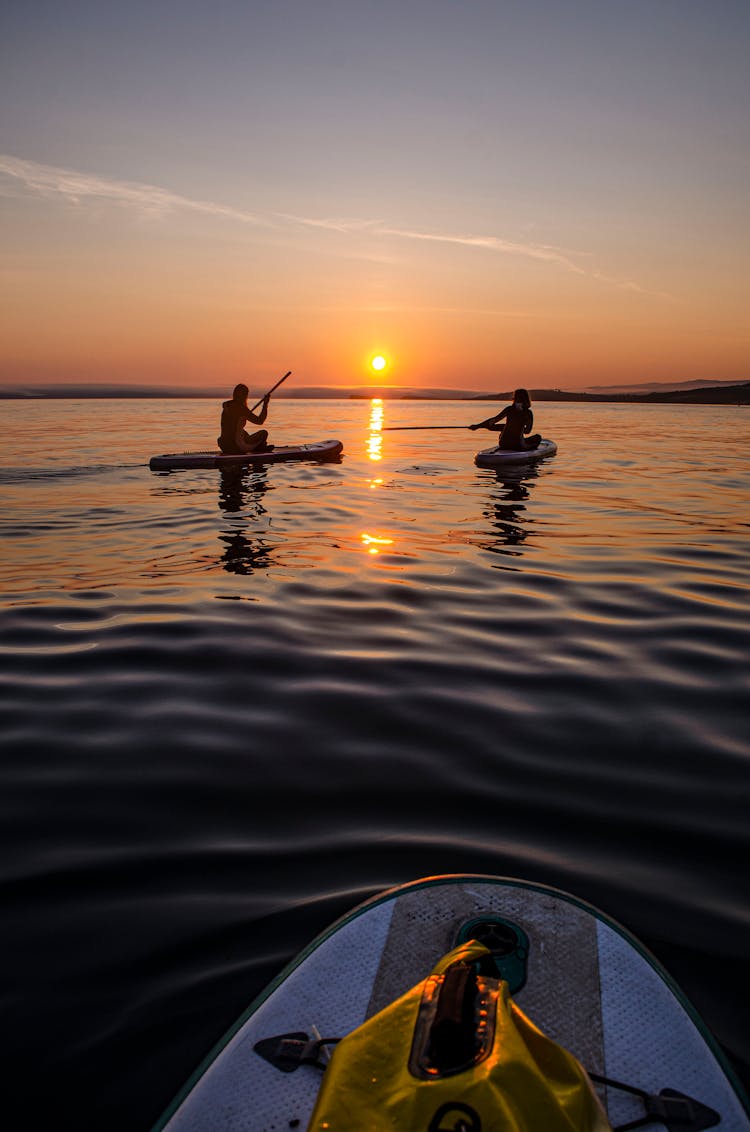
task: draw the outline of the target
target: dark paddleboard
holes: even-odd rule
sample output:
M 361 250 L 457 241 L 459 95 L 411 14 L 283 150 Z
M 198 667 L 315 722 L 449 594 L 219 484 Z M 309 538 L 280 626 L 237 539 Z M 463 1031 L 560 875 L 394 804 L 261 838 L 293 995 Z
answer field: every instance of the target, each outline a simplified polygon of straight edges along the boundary
M 343 444 L 339 440 L 332 439 L 318 442 L 288 446 L 276 446 L 271 451 L 265 452 L 225 455 L 218 451 L 192 452 L 154 456 L 149 461 L 150 470 L 157 471 L 198 468 L 218 468 L 236 466 L 250 466 L 292 461 L 325 461 L 337 459 L 343 449 Z

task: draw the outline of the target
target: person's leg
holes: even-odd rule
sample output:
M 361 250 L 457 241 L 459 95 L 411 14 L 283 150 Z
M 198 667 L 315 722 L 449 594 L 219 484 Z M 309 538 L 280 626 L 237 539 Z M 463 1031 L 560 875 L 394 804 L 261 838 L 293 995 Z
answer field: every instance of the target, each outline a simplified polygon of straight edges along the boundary
M 273 450 L 273 445 L 267 444 L 268 430 L 262 429 L 252 434 L 243 433 L 243 439 L 246 445 L 246 452 L 260 452 Z
M 541 434 L 533 434 L 525 439 L 524 445 L 527 450 L 533 449 L 538 447 L 542 439 Z

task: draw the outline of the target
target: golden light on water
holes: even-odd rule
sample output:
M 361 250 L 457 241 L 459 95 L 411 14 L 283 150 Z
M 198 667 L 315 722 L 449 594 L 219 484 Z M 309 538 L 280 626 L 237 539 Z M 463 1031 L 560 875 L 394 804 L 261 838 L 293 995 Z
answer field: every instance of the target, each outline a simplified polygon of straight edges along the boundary
M 382 459 L 382 431 L 384 416 L 384 407 L 382 398 L 373 398 L 370 404 L 369 433 L 367 447 L 368 456 L 371 460 L 378 461 Z M 378 555 L 381 547 L 393 545 L 393 539 L 364 533 L 360 536 L 362 543 L 369 555 Z M 374 477 L 368 481 L 370 490 L 384 483 L 381 477 Z
M 370 555 L 376 555 L 380 553 L 380 547 L 387 546 L 393 545 L 394 540 L 390 538 L 371 535 L 367 533 L 362 533 L 361 540 L 365 548 Z
M 374 461 L 380 461 L 382 458 L 382 435 L 379 433 L 371 433 L 368 439 L 367 450 L 368 457 Z
M 373 398 L 371 402 L 369 426 L 370 432 L 367 445 L 367 453 L 369 458 L 374 461 L 378 461 L 382 459 L 382 430 L 384 415 L 382 398 Z

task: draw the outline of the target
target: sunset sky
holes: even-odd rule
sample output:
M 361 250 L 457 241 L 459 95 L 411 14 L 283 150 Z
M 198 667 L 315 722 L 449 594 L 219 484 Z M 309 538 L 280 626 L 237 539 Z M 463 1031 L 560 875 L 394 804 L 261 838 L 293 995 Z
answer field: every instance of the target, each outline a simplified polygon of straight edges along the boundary
M 549 0 L 252 0 L 40 3 L 4 5 L 0 18 L 0 383 L 91 382 L 257 385 L 290 369 L 298 386 L 368 383 L 482 389 L 692 380 L 750 381 L 748 300 L 750 272 L 750 4 L 745 0 Z M 378 353 L 388 362 L 381 374 L 369 368 Z

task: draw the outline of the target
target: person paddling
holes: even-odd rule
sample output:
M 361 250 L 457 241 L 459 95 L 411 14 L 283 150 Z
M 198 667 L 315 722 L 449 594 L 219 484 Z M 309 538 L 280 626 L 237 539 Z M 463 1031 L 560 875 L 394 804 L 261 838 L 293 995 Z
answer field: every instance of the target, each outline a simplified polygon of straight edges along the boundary
M 221 417 L 221 435 L 216 439 L 220 450 L 224 455 L 272 451 L 274 446 L 268 443 L 268 431 L 262 428 L 250 434 L 243 427 L 248 421 L 258 425 L 263 425 L 267 417 L 270 393 L 264 396 L 260 411 L 257 415 L 248 408 L 247 401 L 249 390 L 247 385 L 240 383 L 234 387 L 232 399 L 223 402 Z
M 498 447 L 503 450 L 523 451 L 538 447 L 542 439 L 541 434 L 527 435 L 533 427 L 533 416 L 529 394 L 526 389 L 520 388 L 515 390 L 513 403 L 494 416 L 484 421 L 468 426 L 472 431 L 480 428 L 497 429 L 501 430 Z M 505 419 L 505 425 L 500 424 Z

